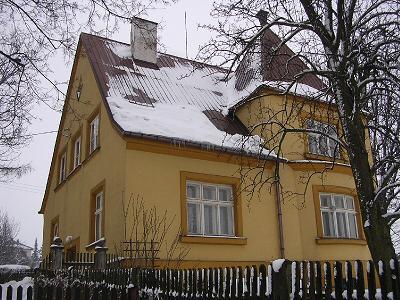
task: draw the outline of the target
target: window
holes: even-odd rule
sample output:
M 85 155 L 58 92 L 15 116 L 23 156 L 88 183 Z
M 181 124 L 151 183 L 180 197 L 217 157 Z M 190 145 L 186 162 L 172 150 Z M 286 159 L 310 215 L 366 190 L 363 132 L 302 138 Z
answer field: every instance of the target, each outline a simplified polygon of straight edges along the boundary
M 95 195 L 95 206 L 94 219 L 94 223 L 95 241 L 96 241 L 103 237 L 103 191 L 100 192 Z
M 56 217 L 52 219 L 50 229 L 50 244 L 52 244 L 54 239 L 54 238 L 59 236 L 59 218 L 57 215 Z
M 81 164 L 81 137 L 79 136 L 74 142 L 73 159 L 73 170 Z
M 339 146 L 337 142 L 333 139 L 332 139 L 327 136 L 331 136 L 337 139 L 337 130 L 335 126 L 325 123 L 320 122 L 313 120 L 307 120 L 307 128 L 310 129 L 316 130 L 325 134 L 310 132 L 308 134 L 308 149 L 309 153 L 319 155 L 339 158 L 340 156 Z
M 61 156 L 60 155 L 59 168 L 59 183 L 63 182 L 65 180 L 66 176 L 66 158 L 67 160 L 66 152 L 63 152 Z
M 187 228 L 188 234 L 204 236 L 235 236 L 234 223 L 234 206 L 232 186 L 206 183 L 193 181 L 187 181 L 186 184 L 187 210 Z
M 96 115 L 92 121 L 90 123 L 90 131 L 89 150 L 89 154 L 90 154 L 99 147 L 99 115 Z
M 320 193 L 319 196 L 321 215 L 323 234 L 324 237 L 337 238 L 358 238 L 357 220 L 353 196 L 338 194 Z

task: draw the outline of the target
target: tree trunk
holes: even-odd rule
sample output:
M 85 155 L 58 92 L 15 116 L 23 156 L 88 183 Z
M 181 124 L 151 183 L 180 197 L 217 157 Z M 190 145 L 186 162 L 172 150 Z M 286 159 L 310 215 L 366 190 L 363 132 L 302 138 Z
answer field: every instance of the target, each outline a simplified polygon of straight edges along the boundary
M 379 260 L 383 260 L 387 262 L 395 256 L 395 252 L 390 233 L 390 227 L 386 219 L 381 216 L 385 213 L 382 208 L 383 206 L 379 199 L 374 200 L 375 194 L 374 175 L 370 168 L 370 164 L 366 145 L 368 141 L 365 134 L 365 127 L 361 113 L 354 113 L 353 108 L 353 101 L 357 101 L 352 94 L 345 82 L 338 82 L 334 85 L 337 87 L 336 95 L 342 95 L 337 99 L 340 117 L 344 131 L 344 135 L 348 148 L 349 159 L 355 182 L 361 209 L 362 225 L 368 220 L 369 225 L 364 226 L 364 230 L 366 238 L 374 263 L 378 270 L 378 264 Z M 390 281 L 389 277 L 385 276 L 385 282 Z M 390 272 L 384 272 L 388 275 Z

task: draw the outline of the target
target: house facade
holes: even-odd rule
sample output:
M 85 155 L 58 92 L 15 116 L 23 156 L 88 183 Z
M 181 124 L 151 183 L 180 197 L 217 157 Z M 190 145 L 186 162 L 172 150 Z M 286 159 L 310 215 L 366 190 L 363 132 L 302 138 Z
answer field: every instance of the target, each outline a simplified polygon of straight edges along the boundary
M 87 34 L 81 34 L 54 151 L 45 194 L 40 212 L 44 216 L 43 249 L 48 251 L 54 236 L 63 238 L 66 250 L 72 252 L 91 251 L 99 242 L 105 242 L 110 252 L 127 256 L 126 245 L 140 245 L 135 251 L 143 251 L 146 243 L 157 250 L 154 256 L 160 264 L 176 260 L 184 266 L 220 266 L 257 264 L 283 257 L 295 260 L 369 259 L 370 255 L 365 239 L 353 177 L 344 152 L 338 143 L 341 132 L 334 106 L 327 95 L 316 101 L 311 93 L 323 93 L 323 83 L 316 77 L 306 77 L 294 87 L 288 86 L 287 81 L 278 81 L 281 59 L 272 64 L 271 72 L 265 73 L 265 57 L 254 52 L 245 57 L 233 75 L 226 78 L 227 70 L 170 55 L 156 52 L 156 23 L 134 19 L 131 45 Z M 269 31 L 264 38 L 273 43 L 277 37 Z M 292 70 L 303 66 L 301 61 L 295 61 Z

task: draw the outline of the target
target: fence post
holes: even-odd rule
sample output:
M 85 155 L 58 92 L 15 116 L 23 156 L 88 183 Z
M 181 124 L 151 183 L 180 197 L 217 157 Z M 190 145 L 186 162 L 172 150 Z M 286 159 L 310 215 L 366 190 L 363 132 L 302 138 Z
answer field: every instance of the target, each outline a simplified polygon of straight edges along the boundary
M 62 244 L 62 239 L 59 237 L 55 237 L 53 241 L 53 243 L 50 247 L 51 252 L 52 264 L 52 269 L 54 270 L 58 270 L 62 269 L 63 261 L 63 250 L 64 248 Z
M 108 248 L 105 246 L 105 242 L 103 241 L 101 241 L 95 248 L 95 268 L 98 269 L 104 269 L 106 268 L 107 256 L 107 252 Z
M 291 274 L 291 262 L 283 259 L 278 259 L 280 260 L 275 260 L 272 264 L 272 299 L 289 299 L 289 289 Z

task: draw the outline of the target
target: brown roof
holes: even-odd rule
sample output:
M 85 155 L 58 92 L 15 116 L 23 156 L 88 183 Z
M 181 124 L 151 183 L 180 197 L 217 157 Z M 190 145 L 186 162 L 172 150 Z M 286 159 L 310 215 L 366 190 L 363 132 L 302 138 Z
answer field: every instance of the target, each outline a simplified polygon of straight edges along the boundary
M 137 106 L 144 106 L 153 107 L 158 103 L 177 105 L 191 105 L 200 109 L 216 128 L 228 134 L 236 134 L 247 135 L 248 131 L 245 127 L 237 118 L 224 116 L 221 111 L 226 102 L 225 93 L 225 84 L 222 80 L 226 71 L 219 67 L 199 63 L 194 61 L 163 53 L 158 53 L 157 65 L 133 59 L 131 56 L 120 55 L 129 51 L 131 45 L 88 34 L 82 33 L 81 40 L 96 75 L 102 95 L 106 99 L 111 96 L 119 95 L 126 99 L 126 102 L 131 104 L 132 111 Z M 117 124 L 125 134 L 131 135 L 137 133 L 143 136 L 142 132 L 135 132 L 134 126 L 126 128 L 116 119 Z
M 281 40 L 272 30 L 268 29 L 264 33 L 260 39 L 250 48 L 241 61 L 233 76 L 234 86 L 238 95 L 237 99 L 229 99 L 230 108 L 241 106 L 258 87 L 263 86 L 276 90 L 280 93 L 285 90 L 291 82 L 296 82 L 291 90 L 292 93 L 311 98 L 320 101 L 326 87 L 322 80 L 314 74 L 307 74 L 296 80 L 295 76 L 308 69 L 307 65 L 285 44 L 280 46 L 278 50 L 274 50 L 281 44 Z

